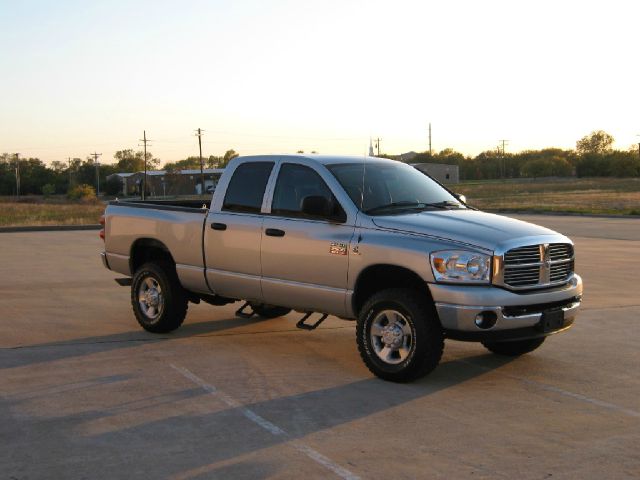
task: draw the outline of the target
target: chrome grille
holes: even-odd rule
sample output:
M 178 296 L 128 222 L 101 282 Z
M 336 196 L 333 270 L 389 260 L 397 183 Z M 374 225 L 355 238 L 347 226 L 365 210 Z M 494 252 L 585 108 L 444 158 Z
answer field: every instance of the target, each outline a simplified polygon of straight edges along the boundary
M 563 263 L 551 265 L 550 268 L 550 282 L 554 283 L 564 281 L 573 273 L 574 265 L 573 261 Z
M 574 253 L 572 244 L 556 243 L 550 244 L 531 245 L 514 248 L 504 253 L 503 266 L 503 283 L 507 286 L 515 289 L 534 288 L 562 284 L 573 274 L 574 264 Z
M 549 257 L 551 261 L 569 259 L 573 258 L 573 247 L 569 244 L 549 244 Z
M 505 265 L 514 265 L 532 263 L 540 261 L 540 245 L 533 245 L 531 246 L 519 247 L 508 251 L 505 255 Z

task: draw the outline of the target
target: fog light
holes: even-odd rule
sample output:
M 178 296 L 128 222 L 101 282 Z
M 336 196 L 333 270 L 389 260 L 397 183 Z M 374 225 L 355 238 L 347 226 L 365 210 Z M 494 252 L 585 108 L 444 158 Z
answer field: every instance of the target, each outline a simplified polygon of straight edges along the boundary
M 495 312 L 489 311 L 485 311 L 476 315 L 475 319 L 475 323 L 478 328 L 483 329 L 487 329 L 491 328 L 496 324 L 497 320 L 497 316 Z

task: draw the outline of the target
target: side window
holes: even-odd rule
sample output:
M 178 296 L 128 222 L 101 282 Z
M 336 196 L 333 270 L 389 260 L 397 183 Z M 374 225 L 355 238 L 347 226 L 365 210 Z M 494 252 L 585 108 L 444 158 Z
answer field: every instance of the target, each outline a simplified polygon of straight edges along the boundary
M 265 190 L 269 177 L 274 165 L 274 162 L 254 162 L 240 165 L 235 171 L 228 185 L 223 204 L 222 210 L 227 211 L 250 213 L 259 213 L 262 205 Z
M 302 211 L 302 202 L 305 197 L 310 196 L 322 196 L 326 198 L 332 206 L 333 213 L 329 216 L 344 214 L 342 209 L 329 188 L 317 172 L 310 168 L 302 165 L 286 163 L 282 165 L 277 180 L 272 203 L 272 214 L 276 215 L 292 217 L 307 217 Z

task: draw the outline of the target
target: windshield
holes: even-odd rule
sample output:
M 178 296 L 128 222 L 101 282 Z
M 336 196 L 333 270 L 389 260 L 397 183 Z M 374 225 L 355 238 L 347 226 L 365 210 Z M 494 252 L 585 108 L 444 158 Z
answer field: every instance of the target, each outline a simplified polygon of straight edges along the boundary
M 416 169 L 406 164 L 399 162 L 371 162 L 366 164 L 362 163 L 328 165 L 327 167 L 346 191 L 354 203 L 364 212 L 372 215 L 398 213 L 408 210 L 422 210 L 438 208 L 464 208 L 462 204 L 451 194 L 430 178 Z

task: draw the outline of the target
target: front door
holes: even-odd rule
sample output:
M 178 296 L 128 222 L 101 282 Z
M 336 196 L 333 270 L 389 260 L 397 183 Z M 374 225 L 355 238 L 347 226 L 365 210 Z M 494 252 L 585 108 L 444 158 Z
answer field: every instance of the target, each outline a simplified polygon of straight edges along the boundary
M 336 216 L 342 209 L 326 183 L 316 171 L 307 166 L 291 163 L 283 163 L 278 174 L 271 206 L 271 214 L 264 218 L 261 253 L 262 267 L 262 291 L 265 303 L 340 315 L 345 315 L 345 305 L 349 256 L 349 246 L 354 233 L 354 226 L 336 221 Z M 325 218 L 307 216 L 302 211 L 302 201 L 307 196 L 325 196 L 334 207 L 332 215 Z

